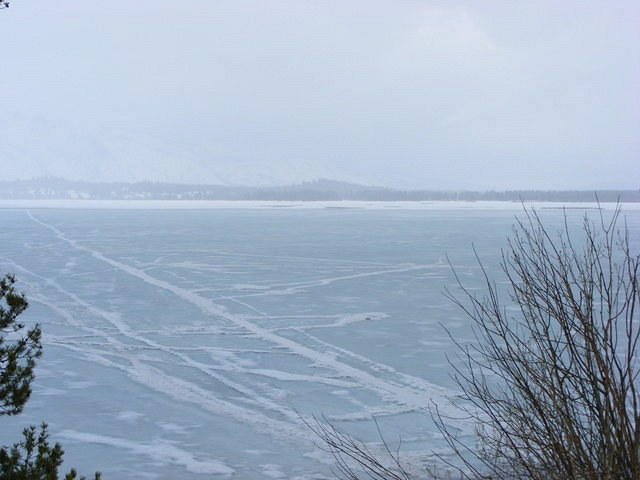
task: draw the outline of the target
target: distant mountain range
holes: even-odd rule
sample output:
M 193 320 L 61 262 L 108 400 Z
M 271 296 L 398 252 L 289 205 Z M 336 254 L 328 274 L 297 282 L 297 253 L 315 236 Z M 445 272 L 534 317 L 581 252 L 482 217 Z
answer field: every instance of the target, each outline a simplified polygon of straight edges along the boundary
M 593 202 L 597 196 L 600 201 L 640 202 L 640 190 L 558 191 L 525 190 L 503 191 L 458 191 L 404 190 L 362 185 L 323 179 L 292 185 L 269 187 L 258 187 L 145 182 L 127 183 L 98 183 L 46 177 L 28 180 L 0 181 L 0 199 L 71 199 L 112 200 L 234 200 L 311 201 L 351 200 L 370 201 L 522 201 Z

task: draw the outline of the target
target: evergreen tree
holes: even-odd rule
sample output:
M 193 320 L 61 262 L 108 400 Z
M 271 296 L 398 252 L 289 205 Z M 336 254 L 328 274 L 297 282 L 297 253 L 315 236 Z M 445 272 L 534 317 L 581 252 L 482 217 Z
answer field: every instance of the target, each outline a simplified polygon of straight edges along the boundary
M 23 313 L 28 306 L 28 302 L 23 295 L 15 290 L 15 278 L 10 274 L 0 279 L 0 416 L 20 414 L 30 396 L 36 360 L 42 355 L 41 330 L 38 325 L 29 328 L 18 320 L 18 316 Z M 59 443 L 50 444 L 46 423 L 42 424 L 39 430 L 33 425 L 24 430 L 22 440 L 9 447 L 0 447 L 0 480 L 58 480 L 58 470 L 62 463 L 64 451 Z M 64 480 L 74 480 L 78 476 L 73 469 L 64 476 Z M 100 480 L 100 473 L 95 473 L 95 480 Z

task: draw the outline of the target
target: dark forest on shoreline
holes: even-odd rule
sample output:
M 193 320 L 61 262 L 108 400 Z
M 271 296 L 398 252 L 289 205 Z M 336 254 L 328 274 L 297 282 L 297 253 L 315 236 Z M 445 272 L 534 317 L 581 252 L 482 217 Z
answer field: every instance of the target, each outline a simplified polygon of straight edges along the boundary
M 561 202 L 593 202 L 596 196 L 601 202 L 640 202 L 640 190 L 519 190 L 497 191 L 405 190 L 362 185 L 330 180 L 317 180 L 294 185 L 261 187 L 151 182 L 126 183 L 122 182 L 99 183 L 48 178 L 0 182 L 0 199 L 74 199 L 97 200 L 256 200 L 279 201 L 339 201 L 343 200 L 362 201 L 538 201 Z

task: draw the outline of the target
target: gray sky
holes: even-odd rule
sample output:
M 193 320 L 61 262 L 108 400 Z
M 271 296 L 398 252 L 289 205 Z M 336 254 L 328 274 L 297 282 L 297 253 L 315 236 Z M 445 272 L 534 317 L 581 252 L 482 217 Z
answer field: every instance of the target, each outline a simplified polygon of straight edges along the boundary
M 640 188 L 640 2 L 571 0 L 536 1 L 270 0 L 146 0 L 124 1 L 71 0 L 14 0 L 10 9 L 0 12 L 0 180 L 50 175 L 89 180 L 148 180 L 237 184 L 281 184 L 321 177 L 406 188 L 465 189 Z

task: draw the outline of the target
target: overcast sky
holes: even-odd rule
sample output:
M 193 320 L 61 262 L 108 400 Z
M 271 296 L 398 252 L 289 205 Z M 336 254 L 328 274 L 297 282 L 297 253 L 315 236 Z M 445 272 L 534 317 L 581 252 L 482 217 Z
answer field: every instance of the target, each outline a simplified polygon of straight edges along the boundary
M 321 177 L 406 188 L 457 189 L 551 189 L 640 188 L 640 3 L 636 0 L 469 1 L 337 0 L 111 0 L 13 0 L 11 8 L 0 11 L 0 180 L 48 175 L 87 180 L 147 180 L 235 184 L 283 184 Z

